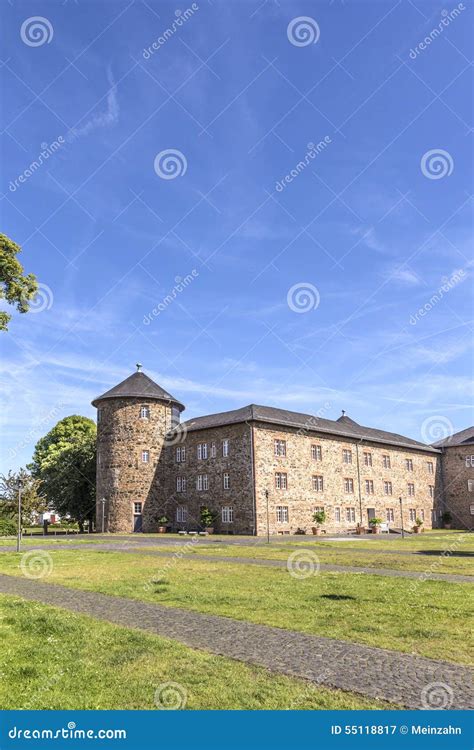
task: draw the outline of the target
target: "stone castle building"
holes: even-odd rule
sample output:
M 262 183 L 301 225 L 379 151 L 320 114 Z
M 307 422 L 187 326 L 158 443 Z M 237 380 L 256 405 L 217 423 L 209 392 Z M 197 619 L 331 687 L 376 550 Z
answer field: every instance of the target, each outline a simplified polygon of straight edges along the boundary
M 311 533 L 314 511 L 325 510 L 324 530 L 333 533 L 368 526 L 369 519 L 376 517 L 396 528 L 411 529 L 418 518 L 427 529 L 440 525 L 443 511 L 451 510 L 454 526 L 470 527 L 474 498 L 474 455 L 474 427 L 453 437 L 454 444 L 430 446 L 397 434 L 362 426 L 344 414 L 336 421 L 271 407 L 255 405 L 180 422 L 184 405 L 139 370 L 92 402 L 97 409 L 97 529 L 113 532 L 156 531 L 162 524 L 173 530 L 200 530 L 200 510 L 207 507 L 214 515 L 215 532 L 253 535 Z

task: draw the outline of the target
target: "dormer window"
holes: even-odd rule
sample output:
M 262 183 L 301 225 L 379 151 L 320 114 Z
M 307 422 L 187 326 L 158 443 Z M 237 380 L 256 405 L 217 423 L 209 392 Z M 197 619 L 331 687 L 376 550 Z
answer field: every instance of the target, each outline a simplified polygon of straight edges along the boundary
M 150 417 L 150 410 L 149 406 L 140 406 L 140 411 L 139 415 L 141 419 L 149 419 Z

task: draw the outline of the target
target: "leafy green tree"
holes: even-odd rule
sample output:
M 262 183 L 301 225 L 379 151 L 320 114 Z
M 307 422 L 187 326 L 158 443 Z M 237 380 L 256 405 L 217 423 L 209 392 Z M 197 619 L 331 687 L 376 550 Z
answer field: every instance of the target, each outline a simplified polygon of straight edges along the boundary
M 30 302 L 37 293 L 38 287 L 36 277 L 32 274 L 25 274 L 23 267 L 16 257 L 21 251 L 21 247 L 5 235 L 0 233 L 0 300 L 4 299 L 10 304 L 14 305 L 21 314 L 28 311 Z M 8 313 L 0 310 L 0 331 L 6 331 L 11 317 Z
M 28 525 L 32 521 L 33 513 L 43 513 L 47 508 L 46 499 L 40 495 L 40 481 L 32 476 L 26 469 L 21 468 L 18 472 L 9 471 L 7 474 L 0 475 L 0 519 L 10 519 L 16 524 L 17 520 L 18 506 L 18 480 L 21 479 L 22 483 L 22 526 Z
M 47 499 L 49 506 L 53 508 L 61 515 L 70 515 L 78 522 L 80 531 L 84 531 L 84 523 L 87 519 L 92 524 L 95 513 L 96 451 L 96 424 L 90 419 L 82 416 L 74 415 L 61 419 L 49 433 L 38 441 L 33 456 L 33 460 L 29 467 L 34 477 L 41 481 L 41 490 Z

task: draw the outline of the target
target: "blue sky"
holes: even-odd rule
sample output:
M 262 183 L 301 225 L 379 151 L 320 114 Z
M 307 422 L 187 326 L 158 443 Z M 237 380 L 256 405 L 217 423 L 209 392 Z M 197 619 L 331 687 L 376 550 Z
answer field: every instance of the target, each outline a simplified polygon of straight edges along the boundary
M 36 440 L 63 416 L 73 413 L 95 416 L 90 400 L 131 373 L 139 360 L 147 373 L 187 405 L 186 418 L 258 402 L 337 419 L 342 408 L 356 421 L 429 441 L 472 424 L 472 48 L 473 5 L 435 2 L 281 2 L 201 0 L 195 4 L 144 2 L 13 2 L 4 5 L 2 37 L 2 230 L 23 246 L 22 262 L 43 284 L 32 314 L 12 317 L 9 334 L 1 334 L 2 471 L 29 461 Z M 28 172 L 47 144 L 48 158 Z

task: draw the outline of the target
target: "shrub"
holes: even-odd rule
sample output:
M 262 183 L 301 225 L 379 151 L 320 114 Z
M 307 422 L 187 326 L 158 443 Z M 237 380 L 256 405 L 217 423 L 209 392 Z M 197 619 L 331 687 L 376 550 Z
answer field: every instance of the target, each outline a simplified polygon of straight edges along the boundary
M 372 518 L 369 520 L 369 524 L 372 526 L 379 526 L 382 524 L 383 520 L 380 518 Z
M 15 536 L 17 533 L 17 526 L 15 522 L 9 519 L 4 519 L 0 518 L 0 536 Z
M 316 511 L 313 515 L 313 520 L 318 526 L 324 524 L 326 520 L 326 513 L 323 511 Z

